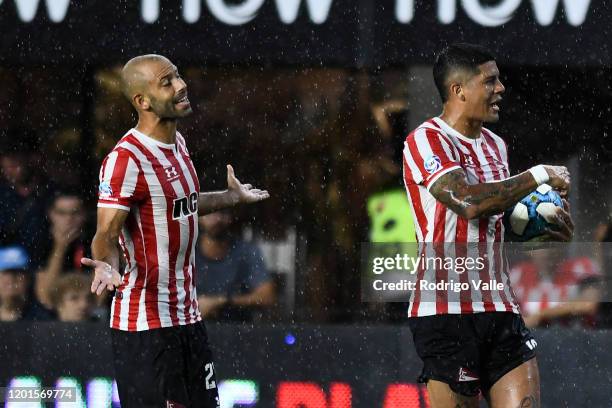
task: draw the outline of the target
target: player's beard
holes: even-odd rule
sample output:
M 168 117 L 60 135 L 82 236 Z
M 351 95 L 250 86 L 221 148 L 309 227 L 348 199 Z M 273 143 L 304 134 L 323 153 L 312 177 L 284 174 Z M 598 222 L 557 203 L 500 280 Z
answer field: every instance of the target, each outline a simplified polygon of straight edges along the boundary
M 171 99 L 165 102 L 162 102 L 157 99 L 153 97 L 150 97 L 150 101 L 151 107 L 153 111 L 160 119 L 165 120 L 174 120 L 182 118 L 187 116 L 192 113 L 192 108 L 181 110 L 176 109 L 176 105 L 173 99 Z

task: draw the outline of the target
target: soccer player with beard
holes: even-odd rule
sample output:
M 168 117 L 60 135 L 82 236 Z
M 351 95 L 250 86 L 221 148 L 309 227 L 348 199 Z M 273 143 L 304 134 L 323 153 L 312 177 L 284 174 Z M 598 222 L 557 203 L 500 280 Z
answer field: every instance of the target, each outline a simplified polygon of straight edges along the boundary
M 457 44 L 448 47 L 439 54 L 433 68 L 434 80 L 444 105 L 443 114 L 426 121 L 409 134 L 404 145 L 404 181 L 413 212 L 418 241 L 424 243 L 453 243 L 458 252 L 462 243 L 503 243 L 504 230 L 502 219 L 503 212 L 541 184 L 548 183 L 566 197 L 570 186 L 569 174 L 566 167 L 539 165 L 510 178 L 506 142 L 482 125 L 486 122 L 493 123 L 499 120 L 499 105 L 504 89 L 494 57 L 482 47 L 468 44 Z M 453 271 L 439 270 L 419 271 L 416 279 L 442 281 L 456 279 L 462 281 L 472 277 L 489 279 L 492 272 L 504 288 L 477 289 L 470 285 L 470 289 L 459 294 L 443 290 L 421 291 L 418 284 L 410 299 L 409 322 L 417 352 L 425 364 L 419 381 L 426 382 L 432 408 L 479 407 L 478 395 L 481 391 L 491 407 L 540 407 L 539 375 L 535 354 L 536 343 L 523 322 L 500 257 L 490 257 L 487 262 L 494 266 L 487 271 L 471 271 L 455 276 Z M 566 208 L 559 208 L 557 222 L 559 230 L 547 232 L 555 240 L 570 241 L 574 225 Z
M 124 135 L 103 162 L 100 172 L 97 230 L 92 243 L 93 259 L 83 258 L 82 263 L 95 269 L 91 290 L 99 295 L 105 290 L 114 291 L 110 323 L 117 384 L 122 407 L 195 407 L 214 408 L 219 406 L 213 361 L 208 347 L 206 330 L 199 312 L 193 274 L 195 269 L 195 245 L 198 232 L 198 216 L 241 203 L 254 203 L 270 197 L 267 192 L 239 182 L 231 166 L 227 166 L 227 191 L 201 193 L 197 175 L 183 137 L 177 130 L 177 120 L 192 113 L 186 85 L 175 66 L 165 57 L 158 55 L 144 55 L 132 59 L 124 66 L 121 75 L 123 92 L 138 113 L 138 124 Z M 119 271 L 119 243 L 127 264 L 122 275 Z

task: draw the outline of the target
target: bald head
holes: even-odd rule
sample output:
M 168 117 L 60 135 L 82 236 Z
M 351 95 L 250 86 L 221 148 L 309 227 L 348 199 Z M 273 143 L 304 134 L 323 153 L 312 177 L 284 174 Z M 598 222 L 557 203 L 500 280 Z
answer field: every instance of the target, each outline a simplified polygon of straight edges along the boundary
M 149 82 L 155 77 L 155 68 L 160 64 L 172 64 L 166 57 L 154 54 L 148 54 L 135 57 L 128 61 L 124 66 L 121 72 L 122 91 L 126 97 L 133 105 L 133 96 L 138 93 L 141 93 L 145 91 Z

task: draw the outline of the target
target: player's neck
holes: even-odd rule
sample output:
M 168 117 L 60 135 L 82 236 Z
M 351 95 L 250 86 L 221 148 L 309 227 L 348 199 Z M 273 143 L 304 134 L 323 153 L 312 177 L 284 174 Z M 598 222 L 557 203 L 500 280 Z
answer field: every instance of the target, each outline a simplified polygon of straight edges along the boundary
M 152 119 L 141 117 L 135 129 L 154 139 L 162 143 L 169 144 L 174 144 L 176 140 L 176 120 L 166 120 L 158 118 Z
M 469 138 L 476 138 L 480 137 L 481 132 L 483 123 L 480 121 L 467 118 L 460 112 L 454 112 L 445 108 L 443 112 L 439 117 L 450 126 L 461 134 Z

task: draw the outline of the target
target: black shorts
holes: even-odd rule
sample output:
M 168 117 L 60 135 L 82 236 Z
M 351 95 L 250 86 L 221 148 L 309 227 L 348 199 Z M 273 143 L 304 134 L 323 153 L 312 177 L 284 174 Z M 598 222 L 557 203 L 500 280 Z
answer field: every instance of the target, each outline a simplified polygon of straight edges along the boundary
M 537 345 L 530 332 L 526 327 L 520 315 L 508 312 L 490 312 L 461 315 L 453 314 L 418 317 L 407 319 L 412 333 L 417 353 L 424 363 L 423 371 L 418 381 L 425 383 L 430 379 L 447 383 L 454 392 L 467 396 L 475 396 L 481 391 L 485 392 L 504 375 L 521 364 L 535 357 L 535 349 Z
M 206 329 L 203 322 L 193 324 L 135 332 L 111 329 L 111 333 L 117 384 L 122 408 L 179 408 L 186 407 L 219 408 L 219 400 L 212 356 L 208 344 Z

